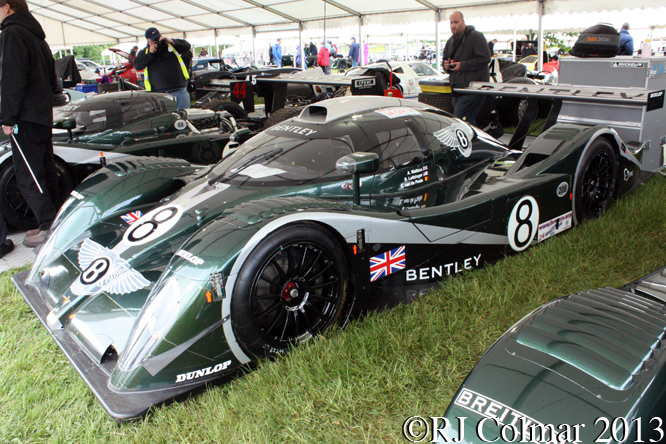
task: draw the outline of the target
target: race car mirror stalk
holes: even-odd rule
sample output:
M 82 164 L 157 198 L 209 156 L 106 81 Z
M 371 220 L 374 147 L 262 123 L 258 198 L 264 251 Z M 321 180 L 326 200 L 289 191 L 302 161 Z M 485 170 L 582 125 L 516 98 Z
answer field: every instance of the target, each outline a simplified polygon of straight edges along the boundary
M 53 127 L 57 129 L 66 129 L 68 133 L 68 142 L 71 142 L 73 138 L 72 131 L 74 129 L 78 126 L 77 125 L 75 118 L 65 118 L 62 120 L 60 120 L 54 123 Z
M 379 167 L 379 156 L 375 153 L 358 152 L 347 155 L 341 158 L 336 161 L 336 170 L 342 174 L 352 174 L 353 178 L 353 197 L 355 206 L 360 204 L 360 174 L 371 174 L 376 172 Z

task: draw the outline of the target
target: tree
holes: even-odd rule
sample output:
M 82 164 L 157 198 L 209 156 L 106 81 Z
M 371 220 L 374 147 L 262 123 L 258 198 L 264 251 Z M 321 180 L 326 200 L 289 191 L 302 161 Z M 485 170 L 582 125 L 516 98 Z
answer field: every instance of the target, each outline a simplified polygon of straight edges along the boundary
M 562 50 L 566 53 L 571 50 L 571 46 L 566 45 L 565 40 L 557 38 L 555 34 L 547 31 L 544 35 L 544 40 L 547 47 L 556 47 Z M 564 32 L 559 34 L 564 37 L 568 37 L 571 39 L 578 37 L 579 32 Z

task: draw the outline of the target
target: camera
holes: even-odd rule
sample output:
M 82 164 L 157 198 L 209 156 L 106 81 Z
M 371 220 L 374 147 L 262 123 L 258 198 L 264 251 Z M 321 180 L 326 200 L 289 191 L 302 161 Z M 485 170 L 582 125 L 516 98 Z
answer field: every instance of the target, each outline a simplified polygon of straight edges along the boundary
M 167 44 L 166 39 L 161 39 L 156 42 L 157 44 L 158 49 L 161 49 L 166 48 Z

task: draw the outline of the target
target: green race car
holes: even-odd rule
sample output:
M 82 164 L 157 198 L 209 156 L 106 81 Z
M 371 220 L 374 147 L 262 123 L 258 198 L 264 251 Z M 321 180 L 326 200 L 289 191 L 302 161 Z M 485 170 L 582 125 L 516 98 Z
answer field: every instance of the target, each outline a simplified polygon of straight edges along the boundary
M 175 103 L 168 94 L 139 91 L 126 91 L 97 95 L 75 101 L 59 109 L 54 116 L 54 132 L 53 141 L 55 162 L 63 197 L 67 196 L 71 190 L 87 176 L 109 162 L 129 155 L 152 156 L 164 156 L 184 159 L 196 164 L 211 164 L 220 160 L 223 151 L 233 133 L 242 129 L 248 132 L 241 137 L 241 141 L 247 140 L 250 133 L 262 125 L 262 121 L 248 118 L 240 106 L 230 102 L 219 104 L 217 110 L 203 109 L 177 110 Z M 15 179 L 11 147 L 7 140 L 0 148 L 0 210 L 8 224 L 22 228 L 36 228 L 37 222 L 21 194 Z
M 411 298 L 447 276 L 474 269 L 543 241 L 603 212 L 611 202 L 639 185 L 640 152 L 632 153 L 613 130 L 603 126 L 555 124 L 522 152 L 513 151 L 478 129 L 422 102 L 383 97 L 347 97 L 310 104 L 299 116 L 264 130 L 215 166 L 200 167 L 183 160 L 140 158 L 110 164 L 84 180 L 63 206 L 31 270 L 14 278 L 27 300 L 111 416 L 121 421 L 142 415 L 153 405 L 189 392 L 252 361 L 286 352 L 291 346 L 347 321 L 361 310 Z

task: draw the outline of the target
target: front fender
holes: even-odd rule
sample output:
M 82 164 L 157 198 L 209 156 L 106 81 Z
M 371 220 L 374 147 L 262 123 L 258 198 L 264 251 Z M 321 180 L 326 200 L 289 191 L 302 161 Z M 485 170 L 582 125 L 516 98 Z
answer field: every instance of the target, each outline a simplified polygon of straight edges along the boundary
M 28 280 L 35 283 L 38 279 L 38 271 L 46 266 L 76 243 L 89 236 L 91 229 L 112 217 L 130 212 L 137 208 L 156 203 L 161 199 L 172 194 L 183 186 L 187 181 L 186 177 L 198 171 L 201 167 L 192 165 L 182 160 L 159 158 L 140 158 L 136 158 L 112 163 L 90 176 L 75 189 L 61 208 L 54 221 L 48 240 L 37 256 Z

